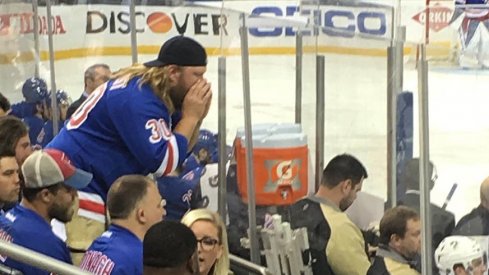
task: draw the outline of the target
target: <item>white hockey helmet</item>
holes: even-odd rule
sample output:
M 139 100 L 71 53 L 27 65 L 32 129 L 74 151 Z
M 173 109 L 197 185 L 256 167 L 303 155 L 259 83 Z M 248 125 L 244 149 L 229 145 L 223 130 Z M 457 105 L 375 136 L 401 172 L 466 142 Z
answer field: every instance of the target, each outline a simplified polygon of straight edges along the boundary
M 454 274 L 453 267 L 458 264 L 463 265 L 465 270 L 471 269 L 473 260 L 480 258 L 485 262 L 486 255 L 477 242 L 470 238 L 465 236 L 448 236 L 440 243 L 435 252 L 435 262 L 441 274 Z

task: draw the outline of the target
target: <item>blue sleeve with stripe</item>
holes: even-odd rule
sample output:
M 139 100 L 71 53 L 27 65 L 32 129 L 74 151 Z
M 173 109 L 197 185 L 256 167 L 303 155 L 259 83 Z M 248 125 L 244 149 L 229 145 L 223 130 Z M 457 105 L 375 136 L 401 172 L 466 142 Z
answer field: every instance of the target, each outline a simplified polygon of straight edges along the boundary
M 171 119 L 165 106 L 153 93 L 148 85 L 143 85 L 140 91 L 136 92 L 125 93 L 111 92 L 112 100 L 110 115 L 118 133 L 131 153 L 138 161 L 142 165 L 158 176 L 166 175 L 174 170 L 182 163 L 186 156 L 188 140 L 182 135 L 171 132 Z M 139 89 L 139 83 L 131 81 L 127 87 L 121 89 Z

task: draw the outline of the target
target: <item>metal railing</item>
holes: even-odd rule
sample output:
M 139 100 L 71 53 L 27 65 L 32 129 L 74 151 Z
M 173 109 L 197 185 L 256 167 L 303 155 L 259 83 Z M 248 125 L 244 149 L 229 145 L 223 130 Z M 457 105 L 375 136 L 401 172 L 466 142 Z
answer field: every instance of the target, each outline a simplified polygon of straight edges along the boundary
M 0 274 L 3 275 L 23 275 L 23 273 L 15 269 L 9 267 L 2 264 L 0 264 Z
M 84 271 L 72 265 L 65 263 L 29 249 L 20 246 L 15 244 L 0 240 L 0 254 L 9 257 L 26 264 L 55 273 L 61 274 L 72 275 L 88 275 L 92 273 Z M 18 273 L 10 273 L 13 274 L 20 274 Z
M 229 255 L 231 266 L 236 266 L 243 269 L 252 274 L 271 275 L 273 274 L 266 268 L 251 262 L 233 255 Z

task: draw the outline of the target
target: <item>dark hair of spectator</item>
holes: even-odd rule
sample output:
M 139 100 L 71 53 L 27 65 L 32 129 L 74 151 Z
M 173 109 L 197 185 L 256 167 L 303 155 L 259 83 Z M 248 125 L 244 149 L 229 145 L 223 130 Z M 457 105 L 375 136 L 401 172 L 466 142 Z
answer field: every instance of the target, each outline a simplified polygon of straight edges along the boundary
M 11 105 L 9 101 L 4 95 L 0 93 L 0 108 L 5 112 L 7 112 L 9 109 L 10 111 Z
M 31 188 L 25 188 L 25 186 L 22 190 L 22 195 L 27 201 L 32 202 L 36 199 L 37 194 L 41 192 L 43 189 L 47 189 L 48 191 L 54 195 L 56 195 L 58 191 L 62 188 L 64 183 L 60 182 L 53 185 L 47 186 L 49 187 Z
M 116 180 L 109 190 L 107 196 L 107 206 L 110 218 L 113 219 L 126 219 L 137 206 L 140 201 L 146 196 L 149 184 L 153 184 L 149 178 L 141 175 L 127 175 L 121 177 Z
M 410 220 L 419 220 L 419 216 L 417 212 L 413 209 L 406 206 L 398 206 L 391 209 L 389 209 L 385 212 L 383 217 L 380 222 L 380 229 L 379 227 L 380 235 L 380 239 L 379 241 L 381 244 L 388 245 L 390 241 L 391 236 L 395 234 L 401 238 L 404 238 L 407 228 L 407 222 Z
M 162 268 L 176 268 L 185 265 L 191 258 L 197 248 L 197 241 L 195 236 L 192 231 L 188 227 L 181 223 L 172 221 L 161 221 L 150 228 L 146 234 L 143 243 L 143 260 L 144 266 Z
M 28 134 L 28 130 L 26 125 L 19 119 L 15 117 L 11 116 L 0 117 L 0 152 L 7 152 L 10 154 L 12 151 L 15 156 L 15 148 L 17 144 L 20 139 Z
M 329 163 L 328 163 L 323 172 L 323 176 L 321 184 L 330 188 L 334 188 L 335 187 L 342 182 L 349 179 L 353 181 L 353 185 L 359 184 L 362 179 L 366 179 L 368 177 L 366 169 L 360 161 L 354 157 L 348 154 L 336 155 Z

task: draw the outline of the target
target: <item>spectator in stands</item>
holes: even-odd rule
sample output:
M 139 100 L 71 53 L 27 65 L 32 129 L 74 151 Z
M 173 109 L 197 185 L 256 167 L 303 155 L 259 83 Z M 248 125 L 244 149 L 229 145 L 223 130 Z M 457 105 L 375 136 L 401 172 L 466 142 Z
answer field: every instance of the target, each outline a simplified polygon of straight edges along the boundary
M 11 106 L 9 101 L 4 95 L 0 93 L 0 117 L 2 117 L 8 115 L 11 111 Z
M 438 267 L 440 275 L 469 275 L 467 274 L 478 275 L 486 274 L 487 268 L 486 257 L 486 253 L 476 241 L 464 236 L 449 236 L 442 241 L 435 252 L 436 266 Z
M 43 148 L 53 139 L 54 135 L 54 130 L 53 113 L 51 109 L 51 98 L 49 98 L 48 101 L 49 110 L 50 112 L 48 120 L 45 122 L 43 127 L 40 133 L 37 137 L 35 143 Z M 58 114 L 58 129 L 62 128 L 66 119 L 67 110 L 69 105 L 70 105 L 71 99 L 68 95 L 66 91 L 62 90 L 56 90 L 56 98 Z
M 188 226 L 192 230 L 196 237 L 199 244 L 198 249 L 199 271 L 199 275 L 223 275 L 228 274 L 229 268 L 229 255 L 227 241 L 226 227 L 221 218 L 218 214 L 208 209 L 202 208 L 189 211 L 182 219 L 182 223 Z
M 474 236 L 475 235 L 489 235 L 489 176 L 481 183 L 480 190 L 480 203 L 478 207 L 473 209 L 471 212 L 460 219 L 452 233 L 452 235 Z
M 22 120 L 27 126 L 31 143 L 35 144 L 37 138 L 41 132 L 45 122 L 49 115 L 49 111 L 47 105 L 47 101 L 49 97 L 49 93 L 47 89 L 47 86 L 44 80 L 39 78 L 34 77 L 26 80 L 23 85 L 22 91 L 26 101 L 12 105 L 12 114 L 22 119 Z
M 0 152 L 14 152 L 15 157 L 19 170 L 25 160 L 32 152 L 32 148 L 29 137 L 27 128 L 25 124 L 19 119 L 13 116 L 8 115 L 10 116 L 0 117 Z M 15 202 L 5 202 L 2 207 L 2 211 L 7 211 L 13 207 L 20 201 L 20 196 L 18 196 Z M 23 187 L 23 177 L 20 172 L 20 186 Z
M 106 275 L 111 274 L 126 274 L 139 275 L 143 273 L 143 242 L 144 236 L 151 226 L 155 224 L 161 220 L 165 213 L 164 206 L 165 202 L 160 195 L 154 181 L 147 177 L 140 175 L 128 175 L 118 178 L 108 191 L 107 205 L 111 223 L 110 227 L 97 239 L 92 244 L 87 251 L 79 267 L 94 274 Z
M 111 74 L 110 67 L 106 64 L 101 63 L 92 65 L 85 70 L 84 77 L 84 90 L 82 94 L 79 99 L 73 102 L 68 108 L 66 115 L 66 119 L 69 119 L 72 115 L 88 97 L 95 89 L 107 81 L 108 81 Z
M 290 211 L 290 221 L 293 228 L 307 227 L 313 260 L 313 274 L 335 274 L 362 275 L 366 274 L 370 264 L 366 251 L 365 241 L 360 230 L 348 217 L 344 212 L 354 201 L 368 175 L 366 170 L 362 163 L 353 156 L 346 154 L 336 156 L 328 163 L 323 172 L 321 184 L 316 194 L 301 200 L 292 205 Z
M 414 262 L 421 249 L 421 229 L 419 215 L 415 210 L 405 206 L 397 206 L 397 207 L 387 210 L 380 222 L 380 235 L 379 246 L 374 259 L 373 264 L 370 268 L 367 274 L 377 275 L 382 274 L 401 275 L 415 275 L 420 274 L 416 269 L 416 263 Z
M 32 153 L 32 149 L 26 125 L 19 119 L 15 117 L 11 116 L 8 116 L 0 118 L 0 151 L 11 149 L 14 150 L 18 165 L 21 167 L 26 158 Z
M 38 113 L 43 113 L 45 105 L 46 104 L 42 102 L 48 97 L 48 91 L 46 82 L 42 79 L 37 77 L 31 77 L 26 80 L 23 84 L 22 88 L 22 92 L 24 100 L 11 106 L 11 114 L 21 119 L 34 116 Z
M 402 204 L 410 207 L 414 209 L 420 214 L 420 200 L 419 167 L 419 158 L 413 158 L 415 159 L 408 160 L 401 172 L 400 179 L 406 187 L 407 189 L 405 196 L 402 201 L 398 202 L 398 204 Z M 432 247 L 434 251 L 442 240 L 451 233 L 455 225 L 455 218 L 453 214 L 443 209 L 432 203 L 431 204 L 432 239 Z M 430 162 L 429 169 L 429 173 L 433 175 L 432 179 L 430 182 L 430 191 L 434 186 L 435 182 L 437 175 L 436 175 L 433 163 Z
M 189 275 L 198 274 L 198 270 L 197 241 L 195 236 L 187 226 L 178 222 L 170 221 L 161 221 L 149 229 L 144 238 L 143 251 L 144 275 Z
M 15 157 L 15 151 L 5 147 L 0 149 L 0 209 L 7 203 L 13 203 L 17 202 L 19 197 L 20 189 L 19 167 Z M 0 210 L 0 217 L 3 217 L 3 212 L 4 211 Z
M 52 232 L 50 224 L 52 219 L 56 219 L 61 222 L 69 222 L 74 214 L 73 204 L 76 193 L 76 189 L 85 187 L 92 180 L 92 175 L 75 168 L 70 162 L 66 155 L 59 151 L 51 149 L 52 150 L 36 151 L 28 157 L 22 166 L 22 171 L 25 180 L 21 203 L 8 212 L 6 216 L 12 223 L 10 232 L 14 243 L 70 264 L 72 263 L 69 252 L 64 242 Z M 48 272 L 8 258 L 5 264 L 26 274 L 50 274 Z
M 5 204 L 18 202 L 20 190 L 19 167 L 15 157 L 15 151 L 10 148 L 2 147 L 0 150 L 0 208 L 4 208 Z M 12 242 L 12 237 L 10 231 L 11 222 L 5 216 L 4 211 L 0 209 L 0 239 L 7 242 Z M 5 262 L 7 256 L 3 255 L 0 258 L 1 263 Z

